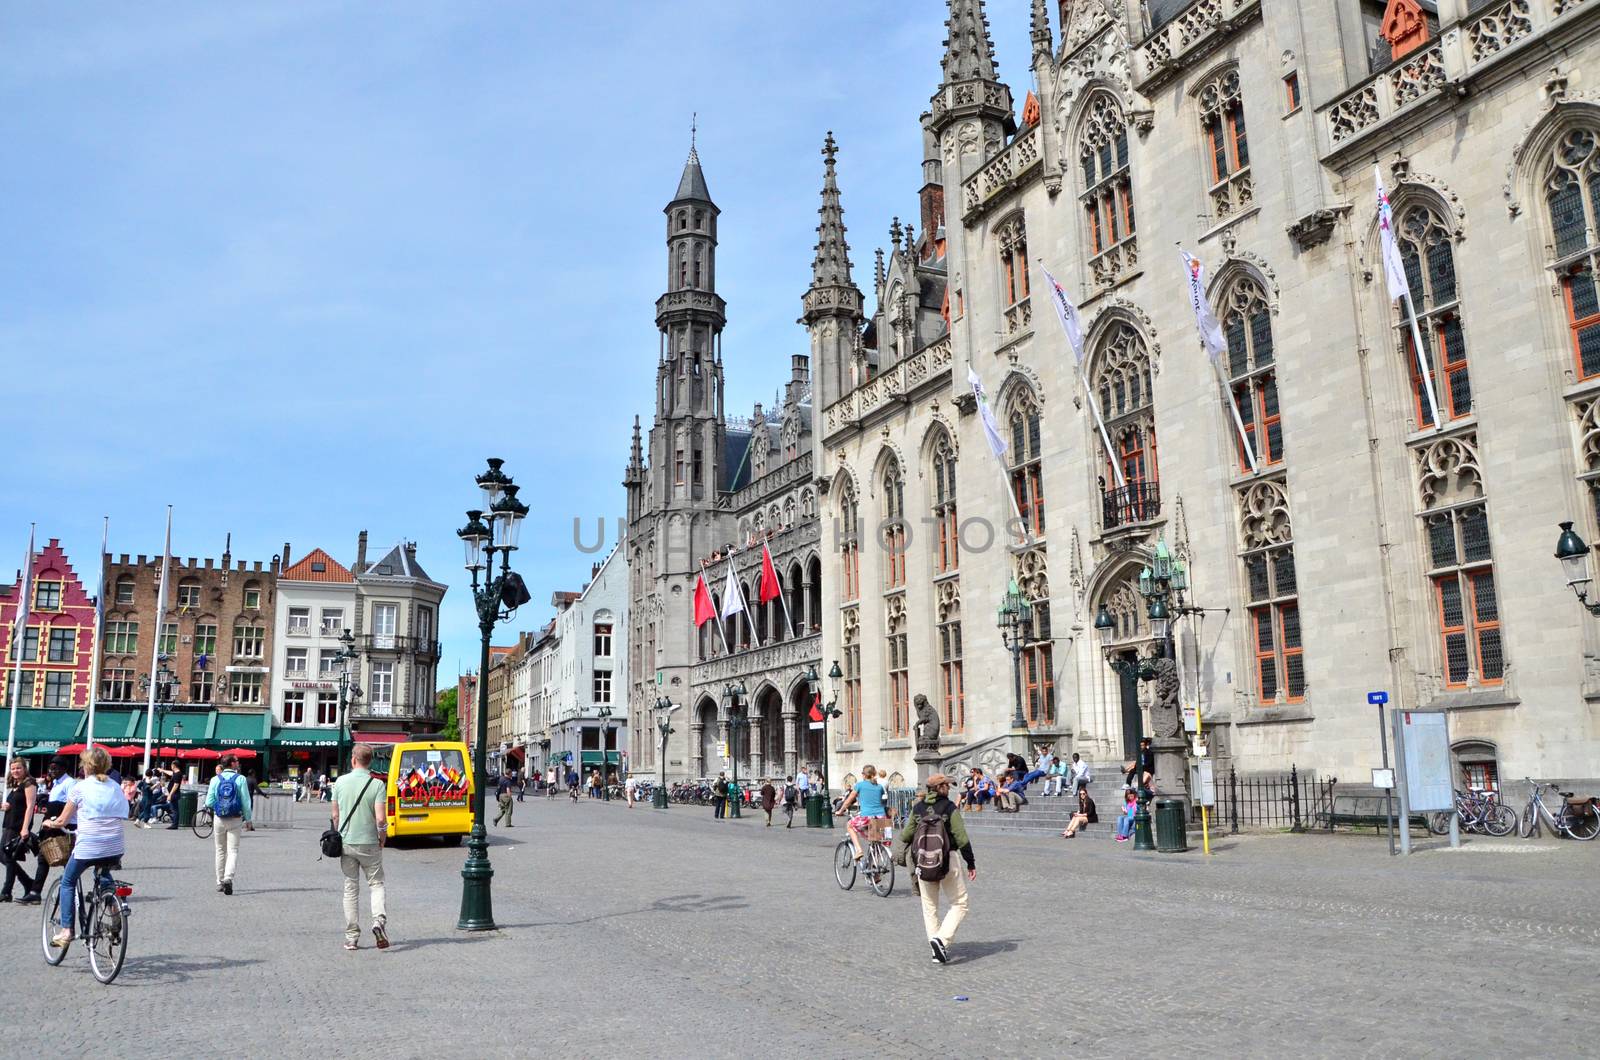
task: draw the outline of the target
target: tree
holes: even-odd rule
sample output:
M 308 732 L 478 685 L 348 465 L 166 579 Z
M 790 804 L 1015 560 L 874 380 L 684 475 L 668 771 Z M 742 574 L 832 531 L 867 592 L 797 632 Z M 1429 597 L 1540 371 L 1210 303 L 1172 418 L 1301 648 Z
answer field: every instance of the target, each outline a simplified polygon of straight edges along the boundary
M 437 695 L 437 712 L 441 725 L 439 739 L 454 741 L 460 739 L 459 722 L 457 707 L 458 688 L 452 687 Z

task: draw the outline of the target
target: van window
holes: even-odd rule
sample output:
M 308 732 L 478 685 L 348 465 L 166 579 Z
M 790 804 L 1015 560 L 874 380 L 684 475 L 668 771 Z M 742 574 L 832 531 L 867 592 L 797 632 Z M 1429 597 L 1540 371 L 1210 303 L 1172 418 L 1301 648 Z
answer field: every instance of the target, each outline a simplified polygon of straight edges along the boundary
M 424 748 L 410 748 L 401 750 L 396 784 L 399 809 L 420 808 L 465 807 L 468 799 L 468 778 L 463 755 L 459 748 L 428 749 Z

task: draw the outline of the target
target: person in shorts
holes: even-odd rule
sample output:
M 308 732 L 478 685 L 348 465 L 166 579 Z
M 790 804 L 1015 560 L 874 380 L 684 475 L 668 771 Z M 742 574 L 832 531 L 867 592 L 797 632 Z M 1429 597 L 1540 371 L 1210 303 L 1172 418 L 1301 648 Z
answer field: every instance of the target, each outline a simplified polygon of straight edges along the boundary
M 859 812 L 847 821 L 847 831 L 854 847 L 857 861 L 864 857 L 863 838 L 870 830 L 882 826 L 872 824 L 878 820 L 885 820 L 888 816 L 885 804 L 885 790 L 878 781 L 875 766 L 868 764 L 863 767 L 862 777 L 846 795 L 840 806 L 839 812 L 842 816 L 854 807 Z

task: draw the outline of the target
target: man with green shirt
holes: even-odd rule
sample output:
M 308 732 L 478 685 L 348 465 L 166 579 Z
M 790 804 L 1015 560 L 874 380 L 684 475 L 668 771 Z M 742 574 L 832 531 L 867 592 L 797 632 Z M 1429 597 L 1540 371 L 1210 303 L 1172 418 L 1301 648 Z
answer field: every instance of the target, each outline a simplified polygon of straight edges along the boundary
M 332 791 L 331 814 L 333 827 L 341 831 L 343 842 L 341 865 L 344 877 L 343 902 L 345 921 L 345 950 L 358 950 L 361 931 L 359 924 L 359 880 L 363 873 L 368 883 L 373 935 L 378 949 L 388 949 L 382 852 L 386 840 L 385 785 L 368 769 L 375 753 L 368 744 L 356 744 L 352 751 L 352 770 L 337 779 Z
M 895 861 L 902 865 L 914 858 L 913 887 L 918 891 L 933 962 L 943 964 L 949 961 L 948 949 L 968 909 L 968 882 L 976 879 L 975 857 L 961 814 L 949 797 L 951 779 L 943 774 L 936 773 L 928 777 L 926 791 L 913 805 L 906 824 L 897 838 Z M 957 852 L 965 863 L 965 874 L 952 860 Z M 939 903 L 942 895 L 948 908 L 941 920 Z M 919 827 L 926 818 L 929 827 L 919 837 Z

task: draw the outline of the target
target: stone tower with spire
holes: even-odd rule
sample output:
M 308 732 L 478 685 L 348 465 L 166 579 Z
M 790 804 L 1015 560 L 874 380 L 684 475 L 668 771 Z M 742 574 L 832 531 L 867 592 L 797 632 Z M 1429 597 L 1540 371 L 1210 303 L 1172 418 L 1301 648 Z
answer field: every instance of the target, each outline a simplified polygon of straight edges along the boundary
M 824 175 L 811 283 L 803 298 L 802 322 L 809 332 L 816 393 L 814 408 L 825 409 L 854 385 L 851 375 L 851 362 L 863 320 L 863 294 L 853 282 L 836 169 L 837 146 L 830 130 L 823 145 Z

